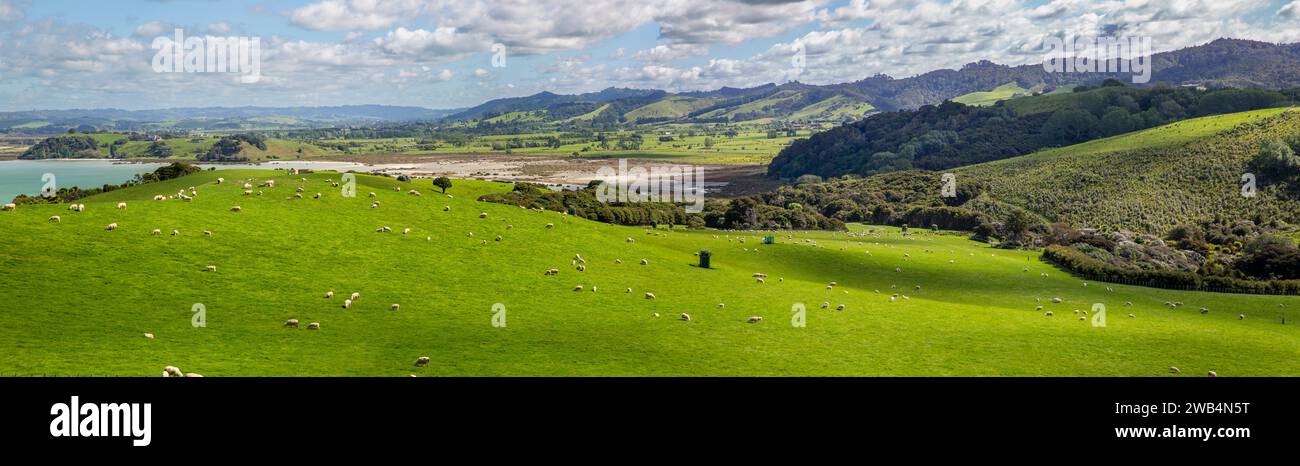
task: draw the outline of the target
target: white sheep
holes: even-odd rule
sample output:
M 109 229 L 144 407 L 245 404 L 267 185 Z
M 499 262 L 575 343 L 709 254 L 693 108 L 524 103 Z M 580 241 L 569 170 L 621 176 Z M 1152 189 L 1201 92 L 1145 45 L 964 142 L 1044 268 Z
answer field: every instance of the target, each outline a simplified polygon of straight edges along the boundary
M 182 377 L 184 376 L 180 369 L 174 366 L 164 366 L 164 377 Z
M 61 217 L 57 215 L 49 217 L 48 221 L 58 223 L 56 222 L 61 222 Z
M 171 231 L 171 236 L 179 236 L 180 234 L 179 230 L 175 230 L 175 229 Z
M 111 223 L 106 226 L 106 230 L 109 231 L 117 230 L 118 226 L 116 223 Z
M 1168 371 L 1172 374 L 1180 374 L 1181 370 L 1175 366 L 1171 366 Z
M 573 288 L 573 291 L 583 291 L 584 287 L 582 285 L 578 285 Z
M 689 314 L 685 313 L 681 313 L 680 315 L 680 319 L 684 321 L 691 321 L 691 317 Z
M 1212 370 L 1207 372 L 1208 377 L 1217 377 L 1217 372 Z
M 153 229 L 151 233 L 152 236 L 160 236 L 161 234 L 161 230 L 159 229 Z
M 845 306 L 844 304 L 840 304 L 837 306 L 837 310 L 841 311 L 845 310 Z
M 350 300 L 354 300 L 352 301 L 358 300 L 360 296 L 359 292 L 355 292 L 350 295 Z
M 206 236 L 213 236 L 213 235 L 212 231 L 208 230 L 204 230 L 203 233 Z
M 395 303 L 390 306 L 390 310 L 392 311 L 396 311 L 400 310 L 400 305 Z
M 206 266 L 205 270 L 209 272 L 216 272 L 217 269 L 215 265 L 209 265 L 207 266 Z
M 552 268 L 545 271 L 544 275 L 550 276 L 551 275 L 558 275 L 559 271 L 558 269 Z
M 764 284 L 765 282 L 766 281 L 762 278 L 758 278 L 757 277 L 756 282 L 760 284 Z
M 641 258 L 640 265 L 648 265 L 648 260 L 646 259 L 642 259 Z
M 426 356 L 421 356 L 420 358 L 419 356 L 415 362 L 415 366 L 422 367 L 428 365 L 430 361 L 430 358 Z
M 230 210 L 233 212 L 242 212 L 242 207 L 237 205 L 235 206 L 233 206 Z
M 224 178 L 220 178 L 220 177 L 216 179 L 216 184 L 221 184 L 225 182 Z
M 291 328 L 297 328 L 299 325 L 299 321 L 296 319 L 288 319 L 283 325 L 284 327 Z
M 319 322 L 312 322 L 307 325 L 307 329 L 310 330 L 317 330 L 321 327 Z
M 156 336 L 152 333 L 144 333 L 143 336 L 147 339 L 154 339 L 155 337 Z
M 646 292 L 644 295 L 646 300 L 653 300 L 657 297 L 654 294 L 650 292 Z
M 116 207 L 119 210 L 123 210 L 127 208 L 127 204 L 124 202 L 119 202 Z
M 155 195 L 154 198 L 155 201 L 162 201 L 166 200 L 166 197 L 162 195 Z
M 342 305 L 342 309 L 347 309 L 351 307 L 353 301 L 350 299 L 345 299 Z
M 552 223 L 547 223 L 545 226 L 546 229 L 552 229 L 554 226 L 554 224 Z
M 747 321 L 749 323 L 755 323 L 759 322 L 763 320 L 763 317 L 759 316 L 750 316 Z
M 486 212 L 482 212 L 479 214 L 479 218 L 486 218 L 488 215 L 488 213 Z
M 325 299 L 332 299 L 334 295 L 334 292 L 332 291 L 327 291 L 325 294 Z

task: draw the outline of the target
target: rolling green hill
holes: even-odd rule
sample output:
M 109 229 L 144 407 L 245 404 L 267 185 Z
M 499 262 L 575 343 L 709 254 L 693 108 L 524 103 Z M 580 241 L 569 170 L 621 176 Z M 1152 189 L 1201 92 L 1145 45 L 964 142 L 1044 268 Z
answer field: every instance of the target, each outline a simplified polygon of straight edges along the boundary
M 757 234 L 725 231 L 672 231 L 613 226 L 474 200 L 478 195 L 510 189 L 510 185 L 456 180 L 449 197 L 437 193 L 426 179 L 412 184 L 358 174 L 357 198 L 345 198 L 328 183 L 341 175 L 322 172 L 299 177 L 271 171 L 218 171 L 123 189 L 85 199 L 86 212 L 70 212 L 62 205 L 28 205 L 0 214 L 0 279 L 8 290 L 0 304 L 0 374 L 158 376 L 166 364 L 210 376 L 261 375 L 453 376 L 458 375 L 889 375 L 1170 376 L 1168 367 L 1178 366 L 1186 378 L 1214 370 L 1221 376 L 1300 376 L 1300 328 L 1277 324 L 1282 315 L 1294 321 L 1300 298 L 1230 295 L 1091 285 L 1039 262 L 1031 252 L 994 250 L 958 235 L 855 226 L 852 232 L 783 232 L 774 245 L 762 245 Z M 1109 310 L 1104 328 L 1074 313 L 1099 303 Z M 192 202 L 151 200 L 192 186 L 199 192 Z M 242 194 L 245 179 L 277 181 L 250 197 Z M 714 269 L 697 268 L 694 251 L 712 250 Z M 321 323 L 320 330 L 283 328 L 286 319 Z M 791 326 L 795 302 L 806 305 L 805 327 Z M 205 306 L 206 328 L 191 327 L 195 303 Z M 496 304 L 505 308 L 506 327 L 493 327 Z M 362 295 L 350 309 L 342 309 L 341 300 L 354 291 Z M 1171 311 L 1163 302 L 1184 301 L 1187 308 Z M 585 272 L 574 268 L 575 253 L 586 261 Z M 419 355 L 432 359 L 427 367 L 412 366 Z M 769 275 L 764 284 L 750 276 L 758 271 Z M 1205 316 L 1190 310 L 1203 306 L 1214 310 Z M 151 236 L 153 228 L 181 234 Z

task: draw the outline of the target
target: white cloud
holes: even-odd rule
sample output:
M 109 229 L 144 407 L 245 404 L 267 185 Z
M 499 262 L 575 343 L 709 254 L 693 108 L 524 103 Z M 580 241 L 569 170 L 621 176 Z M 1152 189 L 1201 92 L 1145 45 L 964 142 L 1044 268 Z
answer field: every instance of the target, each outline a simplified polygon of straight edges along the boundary
M 0 0 L 0 22 L 14 21 L 21 20 L 24 16 L 25 4 L 14 0 Z
M 484 80 L 489 78 L 493 75 L 485 69 L 481 68 L 474 69 L 473 75 L 480 80 Z
M 668 62 L 684 58 L 708 54 L 708 47 L 704 45 L 692 44 L 660 44 L 650 49 L 642 50 L 635 53 L 632 57 L 638 60 L 647 62 L 658 63 Z
M 222 22 L 218 22 L 216 23 L 210 24 L 206 27 L 206 31 L 210 33 L 217 34 L 225 34 L 230 32 L 232 28 L 228 23 Z
M 454 73 L 449 69 L 442 69 L 436 76 L 437 81 L 450 81 L 454 77 Z
M 1300 0 L 1295 0 L 1285 5 L 1278 10 L 1276 16 L 1290 20 L 1295 20 L 1300 19 Z
M 416 15 L 424 9 L 424 3 L 417 0 L 325 0 L 320 2 L 298 8 L 288 12 L 289 20 L 296 25 L 313 30 L 336 31 L 381 29 L 395 25 Z
M 457 28 L 447 27 L 441 27 L 431 31 L 420 29 L 410 30 L 400 27 L 395 30 L 391 31 L 384 37 L 375 39 L 374 43 L 381 49 L 389 53 L 400 55 L 434 57 L 453 56 L 465 53 L 488 50 L 492 43 L 482 38 L 458 33 Z

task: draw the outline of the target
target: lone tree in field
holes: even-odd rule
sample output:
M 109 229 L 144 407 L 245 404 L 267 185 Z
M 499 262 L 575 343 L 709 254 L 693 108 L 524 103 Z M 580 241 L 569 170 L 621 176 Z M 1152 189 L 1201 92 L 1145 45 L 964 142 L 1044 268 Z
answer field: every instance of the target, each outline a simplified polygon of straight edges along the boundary
M 432 184 L 436 187 L 440 188 L 445 195 L 446 190 L 452 187 L 452 183 L 450 179 L 446 177 L 438 177 L 433 180 Z

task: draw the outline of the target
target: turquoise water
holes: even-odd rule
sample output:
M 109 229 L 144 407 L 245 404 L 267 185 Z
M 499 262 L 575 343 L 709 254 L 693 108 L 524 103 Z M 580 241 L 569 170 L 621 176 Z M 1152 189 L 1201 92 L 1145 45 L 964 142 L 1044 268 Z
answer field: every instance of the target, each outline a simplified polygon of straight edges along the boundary
M 153 163 L 119 163 L 103 160 L 46 160 L 36 161 L 15 160 L 11 161 L 0 161 L 0 201 L 7 203 L 19 194 L 38 195 L 45 184 L 43 178 L 47 172 L 54 175 L 55 189 L 76 186 L 83 188 L 99 187 L 105 184 L 120 184 L 133 178 L 136 174 L 155 170 L 163 164 Z

